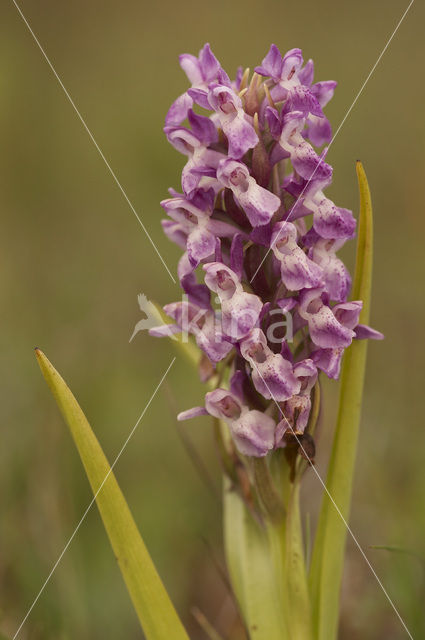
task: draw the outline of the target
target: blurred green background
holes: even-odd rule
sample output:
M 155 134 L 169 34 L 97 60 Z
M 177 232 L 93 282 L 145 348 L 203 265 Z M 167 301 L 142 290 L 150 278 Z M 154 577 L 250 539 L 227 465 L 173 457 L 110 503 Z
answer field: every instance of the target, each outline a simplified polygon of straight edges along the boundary
M 139 291 L 163 304 L 180 296 L 71 107 L 11 1 L 3 1 L 0 10 L 0 199 L 2 222 L 0 269 L 2 312 L 1 348 L 0 547 L 0 629 L 12 637 L 92 497 L 77 454 L 39 371 L 32 350 L 39 345 L 67 379 L 111 460 L 115 457 L 172 358 L 172 346 L 142 333 L 129 345 L 131 331 L 141 316 L 136 297 Z M 176 58 L 180 52 L 196 53 L 207 40 L 229 74 L 240 64 L 254 68 L 274 41 L 283 51 L 298 45 L 316 63 L 316 80 L 337 79 L 340 85 L 327 113 L 336 129 L 408 3 L 406 1 L 368 2 L 305 1 L 161 2 L 63 2 L 22 0 L 23 11 L 170 268 L 174 271 L 180 252 L 162 235 L 160 202 L 169 186 L 178 187 L 182 159 L 166 142 L 161 130 L 168 105 L 187 85 Z M 425 557 L 425 495 L 423 422 L 424 304 L 424 84 L 422 80 L 424 5 L 416 1 L 333 145 L 328 159 L 334 167 L 334 184 L 329 192 L 339 205 L 358 210 L 354 161 L 362 158 L 372 187 L 376 220 L 373 325 L 387 335 L 384 343 L 371 343 L 351 522 L 352 528 L 415 638 L 424 637 L 424 561 L 412 555 L 370 549 L 371 545 L 397 545 Z M 200 403 L 204 389 L 180 357 L 117 465 L 117 476 L 159 570 L 193 638 L 205 639 L 190 610 L 199 607 L 226 637 L 241 638 L 236 612 L 223 577 L 220 504 L 215 494 L 199 476 L 185 450 L 174 419 L 175 412 Z M 142 638 L 141 633 L 97 512 L 93 507 L 22 630 L 21 639 Z M 407 636 L 354 543 L 350 539 L 343 588 L 341 639 L 402 639 Z M 200 419 L 183 426 L 207 469 L 214 487 L 219 491 L 220 475 L 208 422 Z M 319 446 L 319 471 L 323 472 L 336 409 L 337 384 L 326 385 L 326 418 Z M 320 485 L 312 473 L 304 486 L 306 509 L 315 516 L 320 500 Z M 353 265 L 354 242 L 344 256 Z

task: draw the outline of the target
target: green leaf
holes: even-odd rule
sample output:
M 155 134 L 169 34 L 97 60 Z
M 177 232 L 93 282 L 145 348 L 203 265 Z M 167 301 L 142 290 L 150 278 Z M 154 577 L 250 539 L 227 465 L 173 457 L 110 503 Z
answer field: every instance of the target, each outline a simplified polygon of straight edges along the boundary
M 120 489 L 99 443 L 75 398 L 60 375 L 41 351 L 36 348 L 36 354 L 40 367 L 74 439 L 92 489 L 107 533 L 131 598 L 147 640 L 189 640 L 187 635 L 156 570 L 138 530 L 129 508 Z
M 347 531 L 346 525 L 341 516 L 348 521 L 361 411 L 366 362 L 367 340 L 355 340 L 345 353 L 342 369 L 338 417 L 326 483 L 327 488 L 340 512 L 339 513 L 326 492 L 323 497 L 313 552 L 310 576 L 310 589 L 312 597 L 314 624 L 318 640 L 333 640 L 337 634 L 339 611 L 339 598 L 344 559 L 344 553 Z M 371 198 L 366 176 L 362 164 L 358 161 L 356 167 L 360 193 L 360 208 L 355 277 L 353 287 L 353 299 L 364 301 L 359 322 L 367 324 L 369 320 L 372 268 L 372 255 L 373 235 Z
M 226 558 L 232 584 L 251 640 L 289 640 L 284 617 L 283 605 L 284 599 L 279 572 L 283 565 L 281 546 L 281 528 L 272 527 L 268 529 L 259 525 L 254 519 L 226 478 L 224 490 L 224 535 Z
M 290 637 L 296 639 L 309 640 L 313 638 L 310 598 L 309 594 L 305 562 L 299 500 L 299 481 L 298 479 L 291 485 L 290 496 L 287 510 L 285 558 L 285 574 L 287 582 L 288 624 L 290 631 Z
M 360 206 L 356 260 L 356 267 L 353 285 L 352 296 L 354 300 L 363 300 L 363 307 L 360 316 L 360 322 L 366 325 L 369 321 L 372 278 L 373 254 L 373 216 L 370 190 L 365 172 L 361 162 L 357 160 L 356 167 L 360 197 Z M 354 344 L 367 344 L 367 342 L 360 341 Z

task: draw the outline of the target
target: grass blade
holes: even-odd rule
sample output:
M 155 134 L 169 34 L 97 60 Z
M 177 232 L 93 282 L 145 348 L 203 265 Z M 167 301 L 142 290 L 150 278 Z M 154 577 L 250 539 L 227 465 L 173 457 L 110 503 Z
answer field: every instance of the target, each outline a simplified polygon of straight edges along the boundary
M 418 553 L 412 550 L 397 546 L 389 545 L 370 545 L 369 547 L 370 549 L 381 550 L 390 551 L 388 552 L 404 555 L 406 555 L 421 561 L 425 565 L 425 558 Z
M 187 635 L 157 572 L 143 541 L 127 504 L 98 441 L 74 396 L 62 378 L 42 352 L 37 348 L 36 356 L 44 377 L 70 430 L 83 464 L 93 492 L 96 496 L 96 501 L 109 539 L 134 606 L 147 640 L 189 640 Z
M 331 457 L 329 465 L 326 486 L 345 519 L 348 520 L 351 497 L 363 392 L 367 349 L 367 340 L 354 341 L 344 355 L 342 370 L 338 416 Z M 344 523 L 327 494 L 324 493 L 313 552 L 310 576 L 310 588 L 313 606 L 313 618 L 318 640 L 333 640 L 337 634 L 339 611 L 339 597 L 347 531 Z M 353 287 L 353 299 L 363 301 L 363 308 L 360 317 L 360 323 L 368 324 L 369 317 L 372 271 L 372 253 L 373 237 L 371 197 L 367 180 L 362 164 L 358 161 L 356 166 L 360 195 L 360 209 L 355 277 Z

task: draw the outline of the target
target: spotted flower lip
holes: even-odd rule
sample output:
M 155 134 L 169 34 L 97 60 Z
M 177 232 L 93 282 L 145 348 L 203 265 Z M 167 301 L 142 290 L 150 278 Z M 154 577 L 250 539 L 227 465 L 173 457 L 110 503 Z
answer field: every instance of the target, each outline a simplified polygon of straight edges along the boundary
M 250 175 L 247 167 L 243 163 L 230 159 L 225 159 L 220 162 L 217 171 L 217 177 L 221 184 L 232 191 L 234 198 L 246 215 L 250 223 L 254 227 L 261 226 L 268 223 L 281 205 L 280 198 L 266 189 L 257 184 L 254 178 Z
M 229 146 L 228 153 L 231 158 L 239 159 L 249 150 L 255 147 L 259 140 L 254 128 L 251 117 L 246 114 L 242 106 L 242 102 L 238 95 L 229 87 L 221 85 L 216 85 L 211 88 L 208 94 L 208 100 L 209 104 L 217 114 L 222 129 L 228 140 Z
M 206 109 L 211 109 L 214 111 L 219 124 L 228 141 L 228 151 L 229 157 L 236 159 L 240 158 L 248 151 L 256 146 L 259 140 L 253 124 L 253 118 L 244 111 L 241 98 L 236 94 L 229 83 L 224 84 L 211 84 L 208 91 L 197 89 L 192 89 L 188 92 L 195 102 L 200 106 Z
M 323 239 L 314 231 L 314 239 L 308 253 L 309 258 L 321 268 L 323 278 L 325 285 L 325 290 L 331 300 L 338 302 L 343 302 L 347 300 L 351 285 L 351 278 L 347 268 L 344 264 L 336 255 L 336 251 L 342 247 L 347 239 Z M 311 242 L 313 235 L 310 233 L 309 241 Z
M 223 333 L 229 338 L 235 340 L 240 340 L 250 332 L 257 324 L 263 305 L 259 297 L 253 294 L 245 292 L 240 281 L 235 272 L 225 265 L 217 262 L 204 265 L 205 275 L 205 282 L 209 289 L 217 294 L 221 304 L 221 316 Z
M 346 347 L 350 345 L 355 335 L 353 330 L 338 320 L 336 306 L 332 309 L 328 305 L 324 303 L 322 298 L 323 288 L 317 289 L 306 289 L 300 294 L 299 311 L 300 316 L 307 321 L 312 342 L 319 347 L 326 348 L 331 348 Z M 345 310 L 341 310 L 340 319 L 342 319 Z M 356 307 L 357 315 L 360 312 L 361 306 L 359 310 Z M 351 310 L 346 312 L 347 316 L 350 314 Z
M 271 244 L 274 255 L 280 264 L 281 276 L 282 281 L 289 290 L 300 290 L 306 288 L 315 288 L 320 286 L 324 283 L 323 276 L 323 271 L 318 264 L 309 259 L 306 254 L 297 243 L 297 229 L 292 223 L 283 221 L 276 224 L 273 229 Z
M 362 307 L 362 301 L 353 301 L 335 305 L 333 310 L 336 318 L 343 326 L 354 330 L 354 338 L 359 339 L 376 339 L 380 340 L 384 338 L 383 334 L 365 325 L 358 324 L 359 315 Z M 343 347 L 337 347 L 322 348 L 317 350 L 312 353 L 312 359 L 318 368 L 322 370 L 329 378 L 337 379 L 340 373 L 341 363 L 344 350 Z
M 168 214 L 178 225 L 173 227 L 174 234 L 179 231 L 184 237 L 184 248 L 186 248 L 189 261 L 193 268 L 197 267 L 201 261 L 213 255 L 215 251 L 217 236 L 226 237 L 233 237 L 235 233 L 235 227 L 228 223 L 212 218 L 215 195 L 213 189 L 206 190 L 200 189 L 194 189 L 189 197 L 177 193 L 171 198 L 162 201 L 161 205 Z
M 356 222 L 352 215 L 351 211 L 338 207 L 320 192 L 314 196 L 311 200 L 306 200 L 305 205 L 313 211 L 313 226 L 316 232 L 322 237 L 328 239 L 346 239 L 354 236 L 356 226 Z
M 196 342 L 211 380 L 230 381 L 206 394 L 204 405 L 179 413 L 179 420 L 208 414 L 225 422 L 238 451 L 245 456 L 263 457 L 278 447 L 288 446 L 289 431 L 307 437 L 314 389 L 320 374 L 337 379 L 345 349 L 356 339 L 383 339 L 382 333 L 359 323 L 362 301 L 350 300 L 351 276 L 337 252 L 355 235 L 356 221 L 350 211 L 334 203 L 325 193 L 334 178 L 326 146 L 332 139 L 332 129 L 324 111 L 336 88 L 336 81 L 314 81 L 314 62 L 304 62 L 301 50 L 295 47 L 283 55 L 273 43 L 250 81 L 249 72 L 239 68 L 235 79 L 230 79 L 207 43 L 197 55 L 182 54 L 180 64 L 190 84 L 171 106 L 167 114 L 164 131 L 171 145 L 186 158 L 181 177 L 182 193 L 170 189 L 170 197 L 160 202 L 167 218 L 161 222 L 165 235 L 183 250 L 176 270 L 185 299 L 163 307 L 173 322 L 150 330 L 151 335 L 162 337 L 180 333 Z
M 203 173 L 216 169 L 225 155 L 209 147 L 218 140 L 218 134 L 213 124 L 209 118 L 196 114 L 189 110 L 188 117 L 192 126 L 191 130 L 181 126 L 165 126 L 164 130 L 170 143 L 180 152 L 189 158 L 182 172 L 182 186 L 185 193 L 189 195 L 199 186 L 204 186 L 208 189 L 216 183 L 216 181 L 211 182 L 208 178 L 201 185 Z
M 314 178 L 318 182 L 329 181 L 332 175 L 332 168 L 324 161 L 322 156 L 319 156 L 308 142 L 301 134 L 305 124 L 305 112 L 298 110 L 289 112 L 280 117 L 281 127 L 279 142 L 280 147 L 289 154 L 294 168 L 303 179 L 310 180 Z M 269 119 L 275 115 L 271 107 L 267 109 Z
M 311 114 L 322 119 L 323 115 L 322 109 L 318 100 L 312 91 L 305 86 L 301 85 L 296 87 L 295 87 L 289 92 L 287 104 L 285 107 L 289 113 L 294 112 L 301 112 L 305 118 L 310 113 Z
M 276 423 L 271 417 L 264 413 L 257 410 L 250 410 L 243 413 L 239 419 L 230 424 L 230 429 L 235 443 L 239 450 L 243 455 L 255 457 L 263 457 L 269 453 L 275 446 L 275 435 Z
M 266 338 L 263 332 L 258 328 L 254 328 L 249 335 L 240 342 L 240 348 L 242 356 L 249 362 L 252 368 L 252 380 L 257 391 L 265 398 L 280 401 L 288 400 L 293 395 L 299 392 L 300 388 L 300 383 L 294 375 L 292 365 L 289 361 L 285 360 L 281 354 L 273 353 L 267 344 Z
M 241 453 L 248 456 L 262 457 L 275 447 L 275 435 L 276 423 L 271 417 L 257 410 L 251 410 L 246 406 L 230 391 L 219 388 L 206 394 L 205 401 L 205 409 L 198 407 L 179 414 L 177 419 L 182 420 L 207 414 L 225 421 L 229 427 L 236 445 Z

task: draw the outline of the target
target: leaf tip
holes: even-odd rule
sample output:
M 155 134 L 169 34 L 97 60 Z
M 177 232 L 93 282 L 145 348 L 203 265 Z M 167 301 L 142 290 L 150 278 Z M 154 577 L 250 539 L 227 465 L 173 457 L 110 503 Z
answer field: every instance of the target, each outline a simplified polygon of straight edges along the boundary
M 48 382 L 48 374 L 52 375 L 52 371 L 56 373 L 53 367 L 47 357 L 44 353 L 40 348 L 36 347 L 34 350 L 37 361 L 40 368 L 44 377 Z
M 48 360 L 46 356 L 42 350 L 38 347 L 35 347 L 34 351 L 35 353 L 35 355 L 40 366 L 41 366 L 45 363 L 49 361 Z
M 362 179 L 366 180 L 366 176 L 363 164 L 361 160 L 357 159 L 356 162 L 356 171 L 359 181 Z

